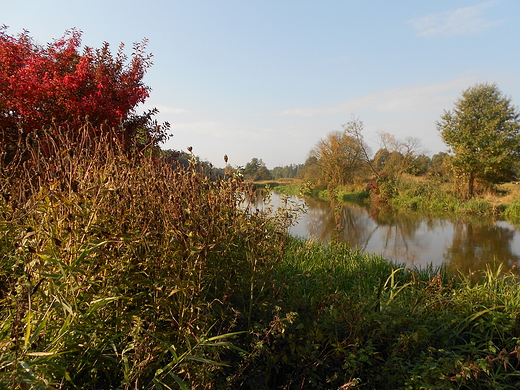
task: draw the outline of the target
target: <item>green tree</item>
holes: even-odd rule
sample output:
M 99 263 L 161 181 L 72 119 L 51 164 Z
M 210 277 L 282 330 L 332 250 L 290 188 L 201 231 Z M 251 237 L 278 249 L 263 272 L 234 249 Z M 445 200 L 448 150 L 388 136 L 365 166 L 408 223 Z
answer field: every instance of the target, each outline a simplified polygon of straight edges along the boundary
M 283 166 L 278 166 L 274 168 L 271 172 L 272 176 L 272 178 L 276 179 L 285 178 L 292 178 L 296 177 L 304 166 L 303 164 L 289 164 L 291 165 Z
M 246 179 L 251 181 L 268 180 L 272 179 L 271 173 L 269 171 L 266 167 L 264 162 L 262 160 L 255 157 L 249 162 L 246 165 L 243 172 Z
M 475 183 L 492 184 L 504 181 L 511 177 L 513 165 L 517 158 L 519 149 L 520 114 L 509 98 L 504 96 L 495 84 L 478 84 L 464 91 L 461 97 L 455 104 L 454 111 L 446 111 L 437 125 L 443 140 L 450 148 L 453 155 L 449 160 L 450 165 L 459 180 L 467 192 L 467 197 L 473 197 L 475 193 Z
M 431 168 L 432 164 L 430 157 L 424 154 L 420 154 L 422 155 L 415 156 L 410 163 L 409 167 L 408 167 L 406 172 L 413 175 L 418 176 L 426 174 L 429 169 Z
M 259 168 L 261 167 L 263 163 L 261 159 L 254 157 L 252 160 L 245 165 L 243 173 L 246 179 L 251 180 L 256 180 L 256 176 Z
M 272 176 L 270 172 L 265 165 L 261 165 L 263 166 L 260 166 L 257 172 L 255 180 L 257 181 L 264 180 L 272 180 Z
M 431 168 L 430 172 L 436 175 L 443 176 L 446 174 L 445 163 L 446 159 L 450 156 L 446 153 L 444 152 L 440 152 L 432 156 L 431 163 Z

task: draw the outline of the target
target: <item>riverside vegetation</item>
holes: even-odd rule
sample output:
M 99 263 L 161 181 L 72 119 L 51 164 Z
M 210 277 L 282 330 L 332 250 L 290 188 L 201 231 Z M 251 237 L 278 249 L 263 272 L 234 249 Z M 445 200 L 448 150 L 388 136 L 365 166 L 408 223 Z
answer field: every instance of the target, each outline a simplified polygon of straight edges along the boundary
M 339 203 L 357 203 L 368 207 L 387 208 L 398 210 L 414 211 L 422 214 L 438 216 L 457 215 L 476 215 L 501 216 L 514 223 L 520 222 L 520 188 L 518 184 L 508 183 L 501 184 L 470 199 L 459 199 L 453 184 L 445 178 L 435 177 L 419 177 L 411 175 L 403 175 L 390 181 L 383 179 L 381 183 L 359 183 L 351 185 L 334 187 L 331 192 Z M 271 188 L 280 194 L 315 198 L 327 201 L 331 200 L 330 192 L 328 188 L 305 181 L 293 179 L 282 182 L 272 181 L 268 183 Z
M 81 32 L 73 30 L 47 46 L 36 45 L 26 32 L 12 37 L 0 27 L 0 200 L 0 389 L 499 389 L 515 389 L 519 380 L 520 292 L 516 276 L 489 269 L 480 279 L 432 269 L 412 270 L 334 242 L 326 246 L 290 238 L 286 233 L 299 205 L 264 213 L 256 209 L 254 188 L 229 169 L 220 174 L 190 154 L 161 151 L 157 146 L 164 138 L 167 124 L 158 125 L 153 119 L 156 109 L 138 116 L 135 105 L 144 102 L 150 90 L 142 81 L 151 57 L 145 53 L 146 41 L 135 45 L 129 64 L 121 46 L 114 58 L 107 43 L 99 50 L 87 48 L 81 53 Z M 325 182 L 340 185 L 356 180 L 354 169 L 363 172 L 368 155 L 360 136 L 363 123 L 353 120 L 342 134 L 333 134 L 320 144 L 321 152 L 336 151 L 351 157 L 348 168 L 316 150 L 307 167 L 310 178 L 321 169 Z M 414 142 L 397 143 L 385 135 L 385 148 L 373 156 L 378 180 L 370 193 L 377 200 L 395 199 L 393 178 L 400 178 L 414 154 Z M 466 147 L 472 136 L 450 143 L 461 146 L 457 180 L 471 185 L 470 195 L 478 192 L 479 184 L 510 166 L 492 166 L 491 175 L 468 171 Z M 268 173 L 259 159 L 243 173 L 263 179 Z M 457 127 L 457 115 L 444 117 L 447 131 Z
M 237 174 L 214 178 L 193 158 L 186 168 L 162 157 L 159 150 L 151 148 L 128 154 L 109 132 L 97 139 L 90 137 L 92 130 L 85 126 L 76 132 L 53 130 L 36 132 L 18 145 L 16 157 L 2 163 L 0 177 L 0 388 L 7 389 L 190 389 L 516 389 L 520 377 L 520 291 L 516 276 L 489 269 L 478 282 L 463 275 L 448 275 L 441 269 L 411 269 L 333 242 L 327 246 L 288 237 L 285 231 L 296 209 L 280 210 L 267 214 L 257 212 L 252 191 Z

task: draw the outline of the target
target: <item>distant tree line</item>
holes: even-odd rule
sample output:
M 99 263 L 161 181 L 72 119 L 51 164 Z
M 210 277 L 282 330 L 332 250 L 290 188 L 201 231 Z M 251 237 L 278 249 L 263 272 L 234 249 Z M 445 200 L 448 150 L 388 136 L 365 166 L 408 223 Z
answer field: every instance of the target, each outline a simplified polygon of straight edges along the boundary
M 517 107 L 512 104 L 510 98 L 504 96 L 495 84 L 478 84 L 463 92 L 461 97 L 456 101 L 454 110 L 445 112 L 437 123 L 437 128 L 449 149 L 445 152 L 440 152 L 430 157 L 422 149 L 419 138 L 409 137 L 401 141 L 388 132 L 379 134 L 380 147 L 373 155 L 363 138 L 363 122 L 357 118 L 353 118 L 343 126 L 343 130 L 331 132 L 317 142 L 310 151 L 304 164 L 294 164 L 276 167 L 270 171 L 265 166 L 261 159 L 254 158 L 244 168 L 244 177 L 249 180 L 266 180 L 288 178 L 301 179 L 317 186 L 330 187 L 365 184 L 372 181 L 372 186 L 378 190 L 391 187 L 388 183 L 396 183 L 405 175 L 436 177 L 444 178 L 453 182 L 461 198 L 471 198 L 479 191 L 490 188 L 499 183 L 516 179 L 520 174 L 520 114 Z
M 448 153 L 440 152 L 430 157 L 426 154 L 415 151 L 412 147 L 419 146 L 417 138 L 399 142 L 389 133 L 382 134 L 382 138 L 392 140 L 392 144 L 387 144 L 376 152 L 373 157 L 366 159 L 354 147 L 356 140 L 341 132 L 335 132 L 322 139 L 310 153 L 305 163 L 274 167 L 272 170 L 268 170 L 262 160 L 255 157 L 247 164 L 243 171 L 245 178 L 254 181 L 286 179 L 299 179 L 324 184 L 332 182 L 336 185 L 346 185 L 361 181 L 374 174 L 398 176 L 404 173 L 417 176 L 428 175 L 444 176 L 447 171 L 444 164 Z

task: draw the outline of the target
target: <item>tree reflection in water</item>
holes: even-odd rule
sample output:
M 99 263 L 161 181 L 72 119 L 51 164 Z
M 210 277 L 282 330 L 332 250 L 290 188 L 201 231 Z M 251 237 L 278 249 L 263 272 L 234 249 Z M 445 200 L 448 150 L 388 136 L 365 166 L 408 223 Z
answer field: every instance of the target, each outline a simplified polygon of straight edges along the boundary
M 520 228 L 505 222 L 497 222 L 488 218 L 464 219 L 451 219 L 430 218 L 416 213 L 394 212 L 375 209 L 371 210 L 352 204 L 342 206 L 340 212 L 341 231 L 336 232 L 336 222 L 329 203 L 307 198 L 308 213 L 300 218 L 298 225 L 290 230 L 293 234 L 317 240 L 326 244 L 334 237 L 353 246 L 372 253 L 376 253 L 397 262 L 425 266 L 432 265 L 436 267 L 443 264 L 453 271 L 458 270 L 465 274 L 488 268 L 493 269 L 502 262 L 504 270 L 516 268 L 520 260 Z M 278 200 L 275 194 L 273 201 Z
M 453 221 L 454 231 L 452 244 L 447 249 L 444 254 L 444 258 L 448 267 L 452 270 L 458 270 L 464 274 L 468 274 L 474 271 L 488 269 L 496 269 L 499 264 L 502 264 L 504 270 L 508 270 L 512 268 L 516 268 L 520 260 L 520 256 L 518 252 L 513 250 L 512 246 L 514 237 L 517 232 L 503 224 L 498 224 L 486 219 L 478 219 L 480 220 Z

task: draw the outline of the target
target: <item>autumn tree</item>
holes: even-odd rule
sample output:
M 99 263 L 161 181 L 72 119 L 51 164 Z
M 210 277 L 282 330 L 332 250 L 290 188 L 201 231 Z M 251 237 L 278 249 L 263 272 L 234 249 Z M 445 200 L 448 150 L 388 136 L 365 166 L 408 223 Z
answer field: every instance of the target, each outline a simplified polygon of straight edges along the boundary
M 319 181 L 320 173 L 318 162 L 318 159 L 312 155 L 312 150 L 307 158 L 301 169 L 296 177 L 305 181 L 314 183 Z
M 398 177 L 407 172 L 414 171 L 413 165 L 420 156 L 419 151 L 421 147 L 421 143 L 419 139 L 415 137 L 407 137 L 403 140 L 398 139 L 393 135 L 389 133 L 379 133 L 381 148 L 374 157 L 374 163 L 377 169 L 391 176 Z M 420 160 L 416 163 L 420 164 Z
M 339 186 L 353 183 L 358 174 L 366 167 L 366 155 L 369 147 L 365 144 L 361 135 L 362 126 L 362 122 L 354 119 L 343 126 L 343 131 L 337 131 L 329 133 L 325 138 L 321 139 L 310 153 L 310 157 L 315 157 L 320 170 L 320 181 L 330 186 Z
M 501 182 L 510 178 L 513 166 L 518 157 L 520 144 L 519 134 L 520 128 L 520 114 L 509 98 L 504 96 L 495 84 L 478 84 L 463 91 L 461 98 L 456 101 L 454 111 L 446 111 L 437 125 L 443 140 L 450 148 L 453 155 L 448 161 L 458 178 L 467 190 L 467 197 L 473 197 L 475 193 L 475 185 L 476 181 L 486 184 L 492 184 Z
M 43 128 L 66 128 L 72 131 L 88 122 L 98 132 L 104 128 L 116 129 L 118 138 L 128 147 L 131 141 L 139 136 L 144 140 L 154 131 L 160 132 L 165 128 L 153 121 L 154 109 L 142 115 L 136 114 L 135 107 L 149 96 L 150 88 L 143 83 L 143 78 L 147 69 L 151 66 L 151 55 L 145 53 L 146 40 L 135 44 L 130 59 L 124 53 L 124 45 L 121 44 L 115 56 L 111 53 L 109 43 L 104 43 L 101 49 L 86 47 L 81 51 L 81 32 L 74 29 L 66 32 L 65 36 L 44 46 L 37 45 L 26 31 L 16 36 L 9 35 L 3 26 L 0 30 L 0 140 L 7 149 L 12 149 L 17 141 L 33 131 Z

